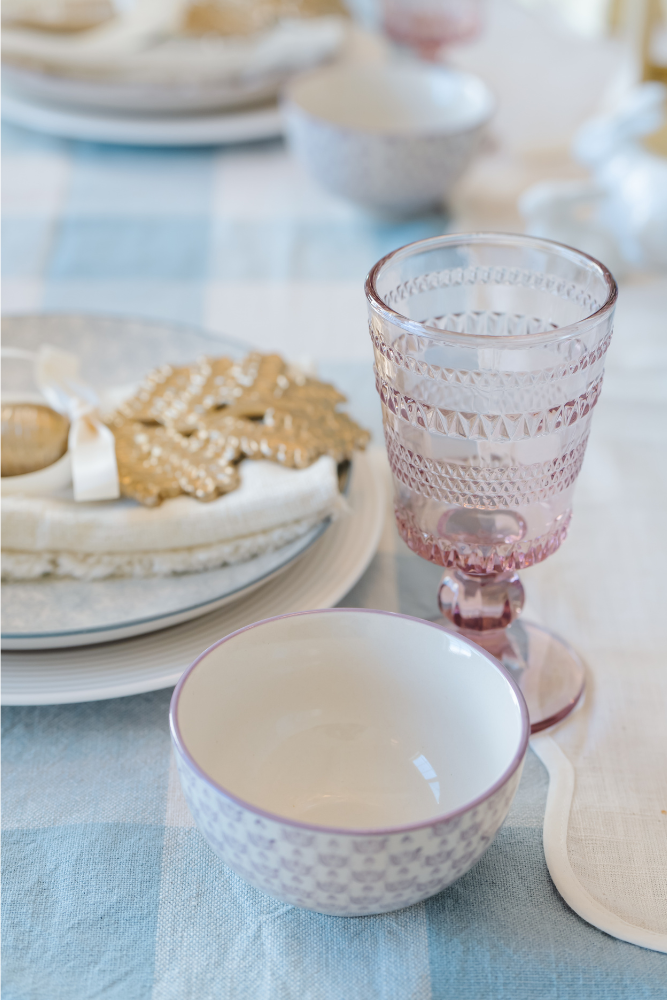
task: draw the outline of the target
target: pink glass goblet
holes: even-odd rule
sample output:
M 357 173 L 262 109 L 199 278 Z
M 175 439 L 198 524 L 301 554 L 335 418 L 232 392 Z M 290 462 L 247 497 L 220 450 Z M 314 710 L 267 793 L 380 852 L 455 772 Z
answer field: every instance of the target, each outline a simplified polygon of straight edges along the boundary
M 442 48 L 462 42 L 470 41 L 478 35 L 483 25 L 483 0 L 381 0 L 382 23 L 385 33 L 396 43 L 407 46 L 424 59 L 435 60 Z
M 512 670 L 527 700 L 533 733 L 554 724 L 572 711 L 584 688 L 584 667 L 577 654 L 558 638 L 536 625 L 518 620 L 525 596 L 517 571 L 547 559 L 565 539 L 570 519 L 574 484 L 582 464 L 594 408 L 601 390 L 605 354 L 610 343 L 617 288 L 611 273 L 594 259 L 570 247 L 527 236 L 482 233 L 438 237 L 413 243 L 386 256 L 373 267 L 366 282 L 370 330 L 374 348 L 377 388 L 381 398 L 386 446 L 394 480 L 396 521 L 403 540 L 420 556 L 447 569 L 437 598 L 445 622 L 479 643 Z

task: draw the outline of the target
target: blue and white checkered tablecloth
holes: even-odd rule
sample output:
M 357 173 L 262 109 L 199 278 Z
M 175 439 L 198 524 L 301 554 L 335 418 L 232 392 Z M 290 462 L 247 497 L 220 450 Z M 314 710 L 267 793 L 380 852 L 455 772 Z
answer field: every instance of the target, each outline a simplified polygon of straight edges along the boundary
M 541 847 L 547 773 L 530 752 L 517 799 L 494 846 L 468 875 L 440 895 L 413 908 L 385 916 L 344 919 L 313 914 L 278 903 L 247 886 L 213 855 L 193 826 L 173 775 L 167 722 L 169 690 L 113 701 L 67 706 L 3 710 L 4 1000 L 487 1000 L 666 1000 L 667 958 L 613 939 L 580 920 L 562 901 L 550 881 Z M 397 224 L 376 221 L 324 194 L 298 170 L 280 143 L 201 151 L 142 150 L 67 143 L 8 128 L 4 137 L 4 311 L 94 310 L 198 323 L 295 358 L 309 356 L 350 395 L 354 414 L 378 432 L 379 410 L 373 395 L 362 286 L 366 270 L 381 254 L 405 242 L 444 231 L 448 221 L 439 215 Z M 378 556 L 344 603 L 430 616 L 438 571 L 403 548 L 389 525 Z

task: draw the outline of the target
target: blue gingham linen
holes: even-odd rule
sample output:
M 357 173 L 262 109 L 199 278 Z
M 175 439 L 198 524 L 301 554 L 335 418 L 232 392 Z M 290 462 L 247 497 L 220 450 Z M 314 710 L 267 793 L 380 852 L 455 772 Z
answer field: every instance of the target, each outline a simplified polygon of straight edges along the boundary
M 4 1000 L 488 1000 L 666 1000 L 667 958 L 608 937 L 579 919 L 562 901 L 548 877 L 541 842 L 547 782 L 541 763 L 529 752 L 517 799 L 494 845 L 475 868 L 454 886 L 427 902 L 391 915 L 344 919 L 303 912 L 263 896 L 236 877 L 212 854 L 194 827 L 181 795 L 171 756 L 167 722 L 169 691 L 82 705 L 3 710 Z M 4 311 L 91 310 L 194 322 L 296 358 L 310 357 L 349 394 L 355 416 L 379 433 L 379 410 L 372 384 L 362 285 L 367 268 L 382 254 L 405 242 L 444 231 L 448 221 L 437 214 L 408 222 L 381 222 L 320 192 L 294 165 L 279 142 L 222 150 L 150 151 L 60 142 L 8 127 L 4 141 Z M 372 566 L 342 604 L 382 608 L 430 618 L 439 570 L 407 552 L 389 521 Z

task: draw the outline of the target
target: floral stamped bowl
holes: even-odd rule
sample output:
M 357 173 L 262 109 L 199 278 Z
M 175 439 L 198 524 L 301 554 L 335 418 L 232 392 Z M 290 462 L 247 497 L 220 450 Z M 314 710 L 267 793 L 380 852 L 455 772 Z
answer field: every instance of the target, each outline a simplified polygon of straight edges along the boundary
M 253 886 L 285 902 L 327 914 L 351 916 L 392 911 L 431 897 L 467 872 L 491 844 L 508 811 L 518 785 L 529 736 L 528 714 L 521 694 L 508 673 L 482 649 L 437 625 L 405 616 L 360 609 L 331 609 L 272 618 L 233 633 L 204 652 L 184 674 L 174 692 L 170 712 L 171 730 L 182 787 L 196 823 L 216 855 Z
M 283 93 L 282 111 L 291 148 L 320 183 L 333 192 L 378 212 L 400 214 L 422 211 L 445 200 L 478 149 L 486 125 L 494 110 L 494 99 L 484 83 L 475 76 L 441 66 L 415 63 L 343 64 L 322 68 L 294 79 Z

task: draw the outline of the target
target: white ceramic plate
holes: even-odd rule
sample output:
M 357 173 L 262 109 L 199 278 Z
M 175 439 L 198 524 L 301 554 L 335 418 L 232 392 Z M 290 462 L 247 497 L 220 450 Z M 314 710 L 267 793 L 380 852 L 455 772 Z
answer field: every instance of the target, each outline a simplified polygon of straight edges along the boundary
M 2 118 L 8 122 L 62 138 L 106 143 L 145 146 L 195 146 L 239 143 L 273 138 L 283 135 L 283 124 L 279 109 L 273 105 L 243 110 L 201 114 L 164 115 L 154 114 L 128 115 L 88 111 L 46 105 L 5 87 L 2 102 Z
M 238 599 L 284 571 L 310 547 L 330 525 L 327 520 L 291 543 L 242 563 L 202 572 L 146 579 L 122 578 L 88 581 L 44 578 L 34 581 L 2 583 L 2 650 L 41 650 L 88 645 L 136 636 L 175 625 L 206 614 Z
M 127 83 L 120 81 L 98 81 L 61 76 L 26 68 L 7 65 L 2 68 L 2 85 L 17 96 L 42 106 L 63 108 L 96 113 L 126 115 L 179 115 L 212 112 L 220 113 L 275 100 L 281 86 L 292 74 L 287 71 L 268 80 L 236 80 L 232 82 L 179 84 L 157 83 Z
M 154 631 L 198 617 L 237 599 L 284 570 L 328 528 L 327 521 L 282 548 L 243 563 L 204 572 L 146 580 L 128 578 L 93 581 L 50 579 L 2 584 L 2 649 L 22 650 L 49 649 L 86 645 L 115 640 Z M 182 327 L 126 319 L 89 316 L 46 315 L 5 318 L 2 323 L 3 345 L 35 351 L 44 343 L 69 350 L 80 356 L 84 381 L 99 389 L 135 383 L 150 369 L 166 362 L 180 363 L 204 354 L 244 354 L 247 348 L 234 341 Z M 6 360 L 3 366 L 3 389 L 30 390 L 31 369 L 25 363 Z
M 3 37 L 2 89 L 8 86 L 14 94 L 41 105 L 75 108 L 104 113 L 167 115 L 226 111 L 276 99 L 281 88 L 293 75 L 345 54 L 356 44 L 367 42 L 363 32 L 351 28 L 341 17 L 281 18 L 276 24 L 253 33 L 224 38 L 209 32 L 199 37 L 173 35 L 168 12 L 166 23 L 163 16 L 170 3 L 152 4 L 157 18 L 150 26 L 136 3 L 121 20 L 111 21 L 94 32 L 82 32 L 77 35 L 15 30 L 9 26 Z
M 183 671 L 196 656 L 219 638 L 255 621 L 294 611 L 330 607 L 338 603 L 364 573 L 377 547 L 383 522 L 385 502 L 383 482 L 368 455 L 363 455 L 354 463 L 348 499 L 351 513 L 333 524 L 296 564 L 291 566 L 275 581 L 266 583 L 235 603 L 204 617 L 155 633 L 94 646 L 49 651 L 4 653 L 2 659 L 2 703 L 16 705 L 68 703 L 97 700 L 135 694 L 174 685 Z

